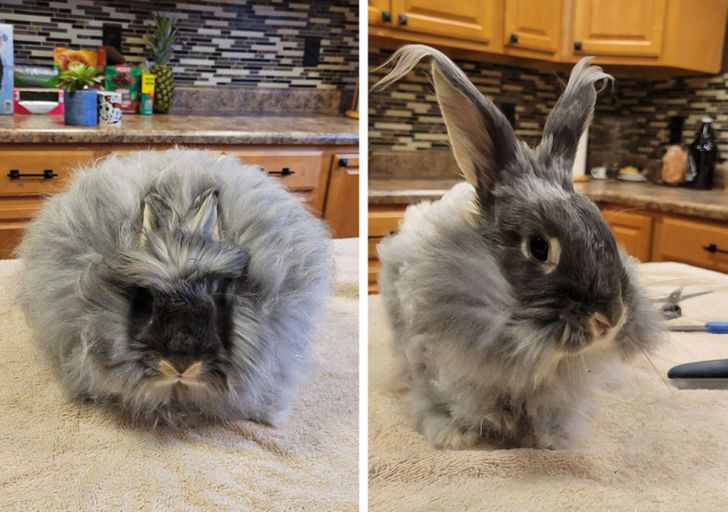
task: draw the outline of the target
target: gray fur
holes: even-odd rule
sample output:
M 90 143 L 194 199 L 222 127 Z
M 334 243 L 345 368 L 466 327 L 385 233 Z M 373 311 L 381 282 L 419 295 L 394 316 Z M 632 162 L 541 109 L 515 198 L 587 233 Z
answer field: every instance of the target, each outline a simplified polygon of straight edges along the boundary
M 438 448 L 468 448 L 485 436 L 509 446 L 560 448 L 571 446 L 585 429 L 592 412 L 592 392 L 613 377 L 625 360 L 652 348 L 662 337 L 661 319 L 637 284 L 634 261 L 618 248 L 597 207 L 587 198 L 572 192 L 569 161 L 581 133 L 592 114 L 596 94 L 593 83 L 608 76 L 583 59 L 575 68 L 564 95 L 550 116 L 541 146 L 534 151 L 516 139 L 509 125 L 484 119 L 495 114 L 491 102 L 473 91 L 472 84 L 463 85 L 464 75 L 441 53 L 418 46 L 401 48 L 394 57 L 408 63 L 403 67 L 395 63 L 396 80 L 414 67 L 413 57 L 433 56 L 433 73 L 449 83 L 435 81 L 436 93 L 461 91 L 473 110 L 465 121 L 451 117 L 448 123 L 473 122 L 475 112 L 488 132 L 487 136 L 465 141 L 451 141 L 454 147 L 480 148 L 495 165 L 474 165 L 477 176 L 457 185 L 439 201 L 409 206 L 398 233 L 385 239 L 377 248 L 383 265 L 379 281 L 395 335 L 396 352 L 400 358 L 407 408 L 419 430 Z M 543 263 L 529 256 L 527 242 L 536 235 L 549 240 L 549 259 Z M 612 328 L 596 332 L 594 318 L 600 315 Z M 512 139 L 517 141 L 504 147 L 492 142 Z M 475 130 L 449 131 L 466 137 Z M 392 83 L 393 77 L 384 77 L 383 84 Z
M 164 152 L 149 151 L 110 157 L 76 174 L 68 191 L 50 198 L 27 232 L 18 252 L 22 262 L 20 302 L 41 349 L 49 358 L 71 396 L 115 403 L 133 419 L 178 424 L 197 418 L 245 418 L 277 425 L 284 419 L 306 365 L 309 342 L 328 293 L 333 269 L 328 230 L 299 201 L 258 167 L 241 165 L 236 158 L 203 151 L 174 149 Z M 172 298 L 160 306 L 154 297 L 154 314 L 163 307 L 184 312 L 153 332 L 165 332 L 165 346 L 152 349 L 139 343 L 130 335 L 132 308 L 129 290 L 146 288 Z M 203 358 L 205 371 L 193 384 L 158 385 L 156 366 L 162 358 L 192 355 Z M 230 287 L 218 295 L 230 312 L 229 346 L 223 347 L 205 338 L 205 327 L 185 312 L 224 320 L 213 300 L 222 281 Z M 176 335 L 177 323 L 195 335 Z M 210 333 L 222 332 L 223 323 L 208 326 Z M 139 329 L 151 328 L 152 320 Z

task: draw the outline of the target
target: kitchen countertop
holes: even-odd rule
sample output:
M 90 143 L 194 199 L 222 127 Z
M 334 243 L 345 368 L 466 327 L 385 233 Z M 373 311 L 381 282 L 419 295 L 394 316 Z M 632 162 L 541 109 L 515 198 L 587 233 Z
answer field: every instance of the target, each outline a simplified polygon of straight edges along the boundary
M 593 201 L 615 203 L 627 206 L 664 212 L 695 216 L 712 219 L 728 221 L 728 191 L 719 189 L 707 191 L 686 189 L 685 188 L 660 186 L 649 183 L 629 183 L 612 180 L 604 181 L 593 180 L 587 183 L 574 183 L 576 192 L 587 194 Z M 458 181 L 458 179 L 420 180 L 414 179 L 371 179 L 369 183 L 369 203 L 375 205 L 396 205 L 409 204 L 425 200 L 437 200 Z
M 84 127 L 64 126 L 62 116 L 29 115 L 25 116 L 0 116 L 0 143 L 128 143 L 151 144 L 299 144 L 346 145 L 358 143 L 358 121 L 341 116 L 323 115 L 269 115 L 256 113 L 251 115 L 219 116 L 164 115 L 145 116 L 129 114 L 124 114 L 121 126 Z

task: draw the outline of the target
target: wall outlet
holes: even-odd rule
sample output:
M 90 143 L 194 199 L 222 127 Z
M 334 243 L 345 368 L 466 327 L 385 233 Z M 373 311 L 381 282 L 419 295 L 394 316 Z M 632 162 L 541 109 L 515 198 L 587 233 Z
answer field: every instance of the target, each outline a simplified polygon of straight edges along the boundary
M 303 66 L 308 67 L 313 67 L 318 65 L 320 60 L 320 55 L 321 37 L 305 37 L 303 61 Z

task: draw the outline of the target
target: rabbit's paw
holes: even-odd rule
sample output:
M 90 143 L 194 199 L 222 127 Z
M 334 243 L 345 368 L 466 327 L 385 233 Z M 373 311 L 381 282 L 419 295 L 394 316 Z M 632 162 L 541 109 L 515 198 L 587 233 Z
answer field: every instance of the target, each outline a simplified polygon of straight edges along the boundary
M 476 430 L 467 427 L 460 424 L 448 415 L 440 413 L 429 413 L 424 416 L 421 423 L 423 433 L 428 440 L 437 448 L 442 449 L 465 449 L 474 446 L 478 441 L 480 436 Z

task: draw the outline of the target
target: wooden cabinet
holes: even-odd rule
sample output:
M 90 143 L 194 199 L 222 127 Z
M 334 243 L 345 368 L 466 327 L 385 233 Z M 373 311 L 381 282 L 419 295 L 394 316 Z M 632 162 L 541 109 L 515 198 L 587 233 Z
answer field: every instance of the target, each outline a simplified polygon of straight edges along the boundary
M 399 0 L 381 1 L 369 0 L 370 46 L 396 48 L 411 42 L 428 44 L 449 49 L 454 54 L 465 58 L 512 65 L 520 65 L 548 71 L 566 71 L 582 56 L 595 55 L 599 64 L 613 66 L 608 70 L 615 75 L 658 78 L 703 73 L 718 73 L 721 67 L 728 7 L 726 0 L 573 0 Z
M 380 24 L 388 24 L 391 20 L 391 0 L 368 0 L 368 23 L 373 25 Z
M 592 55 L 657 57 L 661 55 L 667 0 L 575 0 L 573 31 L 574 50 L 584 55 Z M 671 37 L 681 37 L 678 32 Z
M 392 0 L 393 22 L 403 30 L 419 32 L 484 43 L 492 42 L 494 35 L 494 11 L 496 2 L 492 0 Z
M 505 0 L 505 5 L 503 42 L 506 53 L 517 54 L 514 50 L 529 50 L 553 54 L 558 51 L 560 42 L 562 0 Z
M 12 257 L 26 227 L 47 196 L 61 191 L 66 188 L 75 168 L 111 153 L 125 153 L 142 149 L 168 149 L 167 145 L 151 146 L 129 144 L 113 146 L 94 144 L 78 147 L 70 145 L 8 145 L 0 146 L 0 259 Z M 358 200 L 358 159 L 355 147 L 308 146 L 286 147 L 211 145 L 203 148 L 235 155 L 244 163 L 261 166 L 309 205 L 316 215 L 323 216 L 330 185 L 336 187 L 336 193 L 332 196 L 327 218 L 332 225 L 335 234 L 341 236 L 358 236 L 358 211 L 352 218 L 351 203 Z M 352 162 L 330 179 L 331 164 L 339 150 Z
M 376 248 L 383 238 L 398 231 L 405 210 L 407 205 L 396 205 L 381 207 L 374 205 L 370 205 L 368 215 L 368 293 L 373 294 L 378 293 L 378 276 L 381 265 L 378 259 Z
M 651 216 L 647 214 L 630 212 L 617 208 L 606 208 L 602 210 L 602 214 L 614 235 L 618 244 L 623 246 L 628 253 L 643 262 L 650 261 L 651 254 L 652 224 L 653 220 Z
M 676 261 L 724 272 L 728 272 L 728 223 L 713 222 L 688 218 L 665 215 L 657 220 L 652 252 L 654 261 Z
M 335 238 L 354 237 L 359 237 L 359 159 L 357 154 L 338 154 L 333 157 L 324 212 L 324 218 L 328 223 Z

